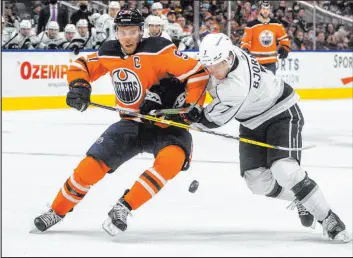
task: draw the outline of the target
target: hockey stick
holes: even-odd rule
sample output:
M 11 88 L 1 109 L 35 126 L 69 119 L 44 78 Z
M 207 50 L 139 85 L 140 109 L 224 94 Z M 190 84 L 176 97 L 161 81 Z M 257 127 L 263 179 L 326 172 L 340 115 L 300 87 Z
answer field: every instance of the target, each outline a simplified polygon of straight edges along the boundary
M 209 130 L 192 125 L 188 125 L 152 116 L 148 115 L 144 115 L 126 110 L 107 106 L 91 102 L 88 104 L 90 105 L 117 112 L 123 113 L 127 115 L 147 120 L 165 124 L 189 130 L 192 130 L 205 133 L 223 137 L 226 138 L 237 140 L 237 141 L 246 143 L 267 148 L 282 150 L 287 151 L 299 151 L 309 149 L 315 147 L 315 145 L 311 145 L 299 148 L 292 148 L 277 146 L 272 145 L 248 139 L 242 137 L 238 137 L 227 134 L 220 133 Z

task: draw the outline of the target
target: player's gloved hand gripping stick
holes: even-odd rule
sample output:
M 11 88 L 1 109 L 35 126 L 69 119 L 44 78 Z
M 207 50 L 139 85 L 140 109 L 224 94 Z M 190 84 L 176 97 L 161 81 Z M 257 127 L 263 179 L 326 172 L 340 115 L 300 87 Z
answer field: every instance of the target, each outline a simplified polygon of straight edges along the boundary
M 185 124 L 163 119 L 149 115 L 144 115 L 134 112 L 129 111 L 122 109 L 112 107 L 90 102 L 89 104 L 93 106 L 117 112 L 123 113 L 127 115 L 136 117 L 147 120 L 165 124 L 189 130 L 192 130 L 210 134 L 236 140 L 242 142 L 259 146 L 267 148 L 282 150 L 287 151 L 296 151 L 309 149 L 315 147 L 315 145 L 311 145 L 299 148 L 290 148 L 272 145 L 248 139 L 242 137 L 238 137 L 227 134 L 215 132 L 204 128 L 201 128 L 194 124 L 190 125 Z M 164 113 L 160 112 L 163 110 L 159 110 L 157 114 L 175 114 L 175 110 L 165 109 L 163 111 Z M 184 112 L 183 108 L 181 111 Z

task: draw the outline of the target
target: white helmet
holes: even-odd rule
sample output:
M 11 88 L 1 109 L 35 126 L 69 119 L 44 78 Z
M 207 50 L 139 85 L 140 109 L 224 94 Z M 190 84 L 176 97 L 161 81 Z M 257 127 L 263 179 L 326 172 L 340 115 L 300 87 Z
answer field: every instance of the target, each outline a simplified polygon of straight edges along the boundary
M 64 31 L 67 33 L 76 33 L 77 29 L 76 31 L 76 28 L 74 24 L 67 24 L 65 27 Z
M 120 6 L 119 2 L 115 1 L 111 1 L 109 4 L 109 8 L 116 8 L 120 10 Z
M 83 27 L 88 27 L 88 21 L 85 19 L 80 19 L 76 24 L 77 29 L 78 28 Z
M 59 32 L 59 26 L 57 22 L 55 21 L 50 21 L 47 27 L 48 31 L 50 29 L 54 30 L 58 30 Z
M 205 36 L 200 45 L 199 52 L 199 56 L 201 64 L 205 66 L 214 65 L 221 62 L 225 60 L 228 62 L 229 66 L 232 66 L 228 58 L 231 51 L 234 56 L 233 61 L 235 57 L 234 46 L 228 36 L 222 33 L 216 33 L 214 34 L 209 34 Z
M 161 3 L 160 2 L 156 2 L 152 4 L 151 8 L 152 10 L 157 9 L 163 9 L 163 7 Z
M 22 20 L 20 23 L 20 29 L 31 29 L 32 27 L 31 22 L 28 20 Z
M 155 16 L 154 15 L 150 16 L 150 17 L 148 21 L 148 25 L 163 25 L 163 21 L 162 20 L 159 16 Z

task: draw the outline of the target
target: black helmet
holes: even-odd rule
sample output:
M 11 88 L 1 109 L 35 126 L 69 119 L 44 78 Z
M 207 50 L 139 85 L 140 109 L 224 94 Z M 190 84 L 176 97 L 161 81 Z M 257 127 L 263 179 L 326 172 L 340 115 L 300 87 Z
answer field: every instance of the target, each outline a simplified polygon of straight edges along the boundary
M 269 8 L 270 6 L 270 1 L 262 1 L 261 6 L 261 8 Z
M 123 9 L 119 11 L 114 20 L 114 23 L 118 25 L 116 26 L 136 26 L 143 27 L 144 25 L 144 19 L 142 15 L 139 10 L 135 9 Z

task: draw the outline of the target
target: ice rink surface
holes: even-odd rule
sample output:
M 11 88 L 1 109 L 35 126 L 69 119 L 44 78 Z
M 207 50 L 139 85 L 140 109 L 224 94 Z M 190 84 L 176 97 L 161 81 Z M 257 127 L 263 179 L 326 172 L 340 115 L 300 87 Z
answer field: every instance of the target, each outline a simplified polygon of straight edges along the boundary
M 152 156 L 146 154 L 138 156 L 123 165 L 113 175 L 108 175 L 91 189 L 83 201 L 60 223 L 43 234 L 29 234 L 35 217 L 45 210 L 90 146 L 110 124 L 118 119 L 116 113 L 99 109 L 90 109 L 83 113 L 68 108 L 67 110 L 2 112 L 2 256 L 189 256 L 352 256 L 352 244 L 336 244 L 327 240 L 322 234 L 322 227 L 318 223 L 315 230 L 302 227 L 296 211 L 287 209 L 288 202 L 252 195 L 239 173 L 238 142 L 193 131 L 194 141 L 193 163 L 188 171 L 182 172 L 166 185 L 156 197 L 133 213 L 133 217 L 129 221 L 128 230 L 114 238 L 104 232 L 101 225 L 111 207 L 123 193 L 125 189 L 130 188 L 139 175 L 153 164 Z M 332 208 L 346 224 L 348 231 L 352 232 L 352 100 L 333 101 L 303 101 L 299 103 L 305 118 L 303 134 L 304 145 L 314 144 L 318 147 L 303 152 L 302 164 L 309 174 L 319 185 Z M 238 125 L 235 121 L 222 128 L 222 132 L 238 135 Z M 189 185 L 194 178 L 201 183 L 195 195 L 188 192 Z

